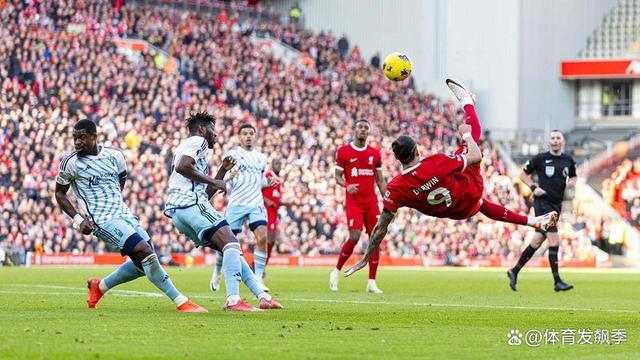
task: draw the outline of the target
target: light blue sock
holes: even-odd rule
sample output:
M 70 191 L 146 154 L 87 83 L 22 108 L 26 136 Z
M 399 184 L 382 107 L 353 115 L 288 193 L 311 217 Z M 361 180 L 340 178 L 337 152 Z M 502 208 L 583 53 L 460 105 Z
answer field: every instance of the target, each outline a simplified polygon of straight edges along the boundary
M 223 260 L 222 267 L 224 270 L 224 277 L 226 288 L 227 298 L 234 297 L 239 297 L 239 290 L 240 282 L 242 279 L 242 268 L 241 259 L 242 257 L 239 243 L 235 242 L 226 244 L 222 249 L 224 256 L 220 256 Z
M 173 301 L 177 303 L 178 298 L 184 298 L 184 296 L 175 288 L 166 272 L 161 266 L 157 258 L 156 254 L 152 254 L 141 261 L 145 273 L 148 279 L 159 289 L 164 293 Z
M 265 269 L 267 257 L 266 253 L 262 251 L 254 249 L 254 264 L 255 276 L 259 278 L 262 278 Z
M 223 253 L 218 251 L 216 251 L 216 273 L 219 275 L 223 266 Z
M 258 284 L 254 276 L 255 276 L 250 267 L 244 258 L 245 257 L 241 257 L 242 271 L 242 280 L 252 293 L 257 297 L 264 294 L 264 293 Z
M 128 259 L 127 261 L 106 277 L 103 280 L 106 286 L 110 289 L 116 286 L 136 279 L 145 275 L 143 271 L 136 267 L 132 260 Z

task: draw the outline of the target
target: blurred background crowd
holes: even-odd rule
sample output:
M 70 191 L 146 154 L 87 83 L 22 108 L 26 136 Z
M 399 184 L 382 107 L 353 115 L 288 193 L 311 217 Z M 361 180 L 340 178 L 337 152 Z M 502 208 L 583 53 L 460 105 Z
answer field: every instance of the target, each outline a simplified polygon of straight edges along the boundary
M 0 247 L 3 256 L 14 263 L 23 263 L 26 252 L 61 253 L 113 252 L 93 236 L 83 236 L 71 228 L 72 221 L 58 209 L 52 196 L 62 154 L 73 149 L 70 128 L 79 119 L 90 118 L 99 125 L 99 142 L 123 149 L 128 163 L 128 180 L 124 192 L 125 202 L 150 234 L 158 252 L 166 256 L 176 252 L 203 252 L 182 236 L 162 213 L 172 153 L 185 133 L 184 121 L 190 112 L 205 110 L 216 115 L 219 144 L 209 153 L 212 167 L 218 166 L 224 152 L 237 145 L 236 129 L 246 121 L 258 128 L 257 148 L 272 158 L 281 158 L 285 165 L 281 174 L 283 201 L 297 204 L 280 208 L 279 238 L 275 253 L 313 255 L 336 254 L 348 234 L 344 209 L 344 189 L 336 185 L 333 175 L 336 149 L 349 141 L 354 119 L 367 118 L 372 125 L 370 144 L 382 150 L 385 176 L 389 179 L 400 171 L 390 151 L 390 143 L 402 132 L 418 138 L 421 155 L 451 151 L 457 144 L 456 129 L 465 116 L 453 103 L 416 91 L 411 81 L 397 84 L 385 79 L 379 69 L 379 56 L 366 61 L 344 36 L 340 38 L 331 33 L 315 33 L 275 20 L 243 17 L 232 11 L 209 15 L 174 9 L 128 4 L 117 11 L 110 1 L 75 1 L 6 2 L 0 16 Z M 480 215 L 463 222 L 430 218 L 404 208 L 398 213 L 382 251 L 390 255 L 445 259 L 448 264 L 457 265 L 462 259 L 495 256 L 516 259 L 531 233 L 530 229 L 494 222 Z M 590 218 L 578 211 L 569 211 L 561 217 L 562 259 L 593 259 L 592 245 L 608 238 L 608 220 Z M 486 196 L 517 211 L 528 212 L 527 198 L 514 185 L 487 132 L 482 142 Z M 613 201 L 620 203 L 628 217 L 638 225 L 639 208 L 640 161 L 625 162 L 605 185 Z M 144 52 L 135 60 L 115 47 L 115 38 L 144 39 L 179 61 L 175 73 L 157 67 L 158 53 Z M 265 50 L 255 39 L 268 35 L 304 54 L 304 65 L 284 62 Z M 240 235 L 245 247 L 252 247 L 253 236 L 245 232 Z M 226 199 L 221 195 L 214 200 L 215 207 L 223 212 Z M 361 240 L 356 252 L 368 244 Z

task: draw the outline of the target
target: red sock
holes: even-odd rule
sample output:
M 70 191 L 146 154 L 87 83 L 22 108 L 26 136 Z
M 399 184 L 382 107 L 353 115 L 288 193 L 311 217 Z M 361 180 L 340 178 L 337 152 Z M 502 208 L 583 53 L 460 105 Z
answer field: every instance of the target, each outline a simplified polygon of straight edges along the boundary
M 524 225 L 528 225 L 528 217 L 517 213 L 504 207 L 501 205 L 490 202 L 483 198 L 483 203 L 479 211 L 491 219 L 498 221 Z
M 369 264 L 368 262 L 369 268 L 369 279 L 374 280 L 376 279 L 378 265 L 379 263 L 380 249 L 378 248 L 371 256 L 369 259 Z
M 339 270 L 341 270 L 343 266 L 353 252 L 356 242 L 351 239 L 349 239 L 343 244 L 336 267 Z
M 267 252 L 267 256 L 265 265 L 268 264 L 269 259 L 271 255 L 274 246 L 275 245 L 270 242 L 268 242 Z
M 464 105 L 464 109 L 466 118 L 465 122 L 473 128 L 471 133 L 473 138 L 476 143 L 479 141 L 482 131 L 480 123 L 476 113 L 474 105 L 470 104 L 466 104 L 468 105 Z

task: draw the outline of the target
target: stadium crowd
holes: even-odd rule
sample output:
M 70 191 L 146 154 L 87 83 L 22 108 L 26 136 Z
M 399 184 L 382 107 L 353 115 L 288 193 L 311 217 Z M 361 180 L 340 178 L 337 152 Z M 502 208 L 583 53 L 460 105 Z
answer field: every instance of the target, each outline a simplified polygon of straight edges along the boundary
M 603 197 L 627 219 L 632 224 L 640 227 L 640 157 L 633 159 L 625 159 L 618 165 L 609 178 L 604 180 L 602 186 L 602 191 Z
M 183 121 L 190 112 L 206 109 L 217 117 L 218 144 L 209 156 L 216 167 L 225 151 L 236 145 L 235 132 L 241 123 L 250 122 L 258 128 L 258 148 L 270 157 L 281 157 L 285 165 L 281 174 L 283 201 L 297 204 L 280 208 L 280 234 L 277 253 L 315 255 L 337 253 L 348 234 L 343 204 L 344 190 L 335 184 L 333 169 L 336 148 L 348 141 L 353 120 L 366 117 L 373 126 L 370 144 L 382 150 L 385 176 L 389 179 L 400 171 L 389 146 L 399 133 L 408 133 L 418 139 L 421 155 L 452 150 L 457 143 L 456 130 L 464 115 L 450 102 L 416 92 L 411 82 L 397 83 L 387 81 L 378 69 L 367 64 L 356 47 L 342 53 L 332 32 L 316 34 L 290 25 L 246 19 L 221 12 L 215 18 L 182 10 L 127 4 L 117 13 L 108 1 L 49 1 L 10 2 L 0 15 L 0 247 L 14 263 L 23 263 L 26 251 L 50 253 L 68 252 L 79 253 L 112 251 L 94 237 L 81 235 L 72 229 L 71 220 L 60 212 L 52 198 L 56 176 L 63 153 L 73 149 L 70 127 L 77 119 L 88 118 L 98 122 L 100 143 L 124 149 L 128 165 L 128 181 L 124 191 L 125 201 L 150 234 L 158 252 L 166 257 L 173 252 L 202 252 L 177 231 L 162 213 L 172 152 L 185 134 Z M 382 251 L 394 256 L 422 256 L 426 258 L 445 258 L 448 264 L 457 264 L 466 257 L 500 256 L 516 259 L 531 233 L 530 229 L 492 222 L 480 215 L 466 221 L 449 221 L 425 217 L 408 210 L 400 210 Z M 509 177 L 489 138 L 483 141 L 486 196 L 513 209 L 527 212 L 527 204 Z M 603 230 L 581 215 L 566 214 L 563 219 L 561 256 L 565 259 L 592 259 L 591 243 L 599 240 Z M 179 70 L 170 74 L 155 66 L 153 54 L 144 53 L 136 60 L 117 50 L 112 40 L 117 37 L 145 39 L 179 60 Z M 305 65 L 287 64 L 269 54 L 252 38 L 266 33 L 306 55 Z M 216 208 L 223 211 L 225 198 L 221 195 L 213 201 Z M 252 235 L 241 233 L 245 246 L 251 247 Z M 367 245 L 361 240 L 356 251 Z

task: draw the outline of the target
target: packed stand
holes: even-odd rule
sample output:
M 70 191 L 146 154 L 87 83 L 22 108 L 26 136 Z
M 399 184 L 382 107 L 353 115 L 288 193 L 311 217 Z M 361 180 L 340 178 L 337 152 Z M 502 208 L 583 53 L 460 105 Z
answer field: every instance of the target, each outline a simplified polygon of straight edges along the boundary
M 356 48 L 342 55 L 336 38 L 330 33 L 314 34 L 291 26 L 240 19 L 232 14 L 219 13 L 214 22 L 206 15 L 169 9 L 127 5 L 118 14 L 107 1 L 41 1 L 34 7 L 17 3 L 0 12 L 0 128 L 0 245 L 14 264 L 23 262 L 26 251 L 50 253 L 68 252 L 79 253 L 112 251 L 94 237 L 84 236 L 73 230 L 70 221 L 56 206 L 52 197 L 62 153 L 72 150 L 71 125 L 79 119 L 87 117 L 99 123 L 99 142 L 125 150 L 129 175 L 124 192 L 125 201 L 150 234 L 158 252 L 166 259 L 174 252 L 202 253 L 174 229 L 162 212 L 172 152 L 185 135 L 184 119 L 191 111 L 208 110 L 217 117 L 218 144 L 211 153 L 212 166 L 219 164 L 224 152 L 236 145 L 235 132 L 241 123 L 250 122 L 258 128 L 257 148 L 271 157 L 281 157 L 286 165 L 281 173 L 283 200 L 299 204 L 281 208 L 280 235 L 276 253 L 313 255 L 336 254 L 347 237 L 343 188 L 336 186 L 333 174 L 336 148 L 347 142 L 354 119 L 367 118 L 373 125 L 370 141 L 382 150 L 385 176 L 389 179 L 400 171 L 389 148 L 396 135 L 406 132 L 418 139 L 421 155 L 453 150 L 457 143 L 456 129 L 465 117 L 453 104 L 415 91 L 411 83 L 394 83 L 386 80 L 378 69 L 367 65 Z M 421 256 L 428 259 L 445 258 L 448 264 L 457 264 L 466 257 L 500 256 L 516 259 L 531 230 L 491 221 L 479 215 L 467 221 L 449 221 L 427 217 L 405 209 L 399 211 L 382 251 L 393 256 Z M 490 141 L 482 141 L 486 194 L 491 200 L 524 212 L 527 208 L 523 197 L 518 193 Z M 155 67 L 152 54 L 143 54 L 136 64 L 117 51 L 111 40 L 117 37 L 143 38 L 181 60 L 179 72 L 170 75 Z M 267 34 L 295 48 L 312 60 L 305 66 L 287 65 L 265 52 L 251 40 L 253 34 Z M 589 236 L 566 230 L 565 260 L 588 257 Z M 252 237 L 246 232 L 239 235 L 246 247 L 252 246 Z M 215 208 L 224 210 L 224 196 L 214 199 Z
M 618 165 L 609 178 L 604 180 L 602 186 L 602 192 L 603 198 L 613 206 L 617 210 L 634 226 L 640 227 L 640 157 L 633 159 L 625 159 Z

